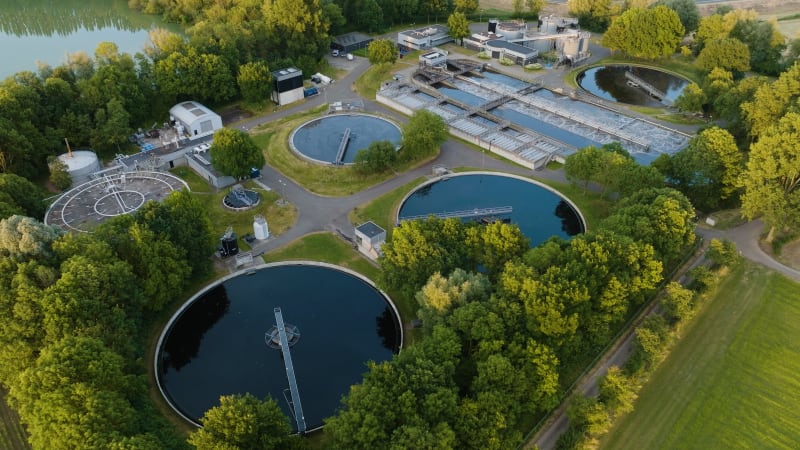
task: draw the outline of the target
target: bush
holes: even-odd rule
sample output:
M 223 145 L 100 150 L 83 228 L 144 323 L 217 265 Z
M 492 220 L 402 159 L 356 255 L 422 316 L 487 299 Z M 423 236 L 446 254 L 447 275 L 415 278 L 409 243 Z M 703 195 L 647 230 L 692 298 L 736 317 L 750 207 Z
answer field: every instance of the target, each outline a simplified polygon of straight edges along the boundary
M 528 70 L 535 71 L 542 70 L 543 68 L 543 66 L 541 64 L 537 63 L 532 63 L 524 66 L 525 69 Z
M 394 145 L 388 141 L 377 141 L 370 144 L 369 148 L 359 150 L 354 159 L 354 169 L 360 174 L 365 175 L 383 172 L 392 166 L 398 157 Z
M 513 60 L 506 58 L 502 57 L 499 61 L 501 65 L 507 66 L 511 66 L 515 64 Z

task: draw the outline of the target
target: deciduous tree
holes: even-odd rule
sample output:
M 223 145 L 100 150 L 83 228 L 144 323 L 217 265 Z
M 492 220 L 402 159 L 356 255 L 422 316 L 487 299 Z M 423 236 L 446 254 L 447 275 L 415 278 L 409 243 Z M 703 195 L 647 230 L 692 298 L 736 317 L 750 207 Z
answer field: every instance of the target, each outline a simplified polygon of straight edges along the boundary
M 630 9 L 613 19 L 602 39 L 603 45 L 614 50 L 620 50 L 631 56 L 649 59 L 655 59 L 671 55 L 675 52 L 684 33 L 684 28 L 676 12 L 664 6 L 657 6 L 649 9 L 636 8 Z
M 461 41 L 463 46 L 463 38 L 464 38 L 470 35 L 469 23 L 468 22 L 465 14 L 461 12 L 455 12 L 449 16 L 448 21 L 449 34 L 455 39 Z
M 253 168 L 261 168 L 265 163 L 264 154 L 246 132 L 232 128 L 223 128 L 214 132 L 214 140 L 209 150 L 214 168 L 225 174 L 233 177 L 238 180 L 248 177 Z
M 199 450 L 235 449 L 270 450 L 280 450 L 290 448 L 299 448 L 299 437 L 290 435 L 292 429 L 288 419 L 273 398 L 262 401 L 249 394 L 220 397 L 220 404 L 206 411 L 201 421 L 203 427 L 191 433 L 188 442 Z
M 744 191 L 742 198 L 742 214 L 751 220 L 761 215 L 768 225 L 779 231 L 796 230 L 800 227 L 800 160 L 797 156 L 800 151 L 800 113 L 789 112 L 774 126 L 766 129 L 760 137 L 759 141 L 751 145 L 749 158 L 741 181 Z
M 242 96 L 245 101 L 255 103 L 264 101 L 269 99 L 273 89 L 273 77 L 266 63 L 262 61 L 254 61 L 239 66 L 237 78 L 237 82 Z
M 396 44 L 391 40 L 385 39 L 371 41 L 367 49 L 368 60 L 373 64 L 390 63 L 395 63 L 399 55 L 399 51 Z
M 696 2 L 693 0 L 658 0 L 654 5 L 663 5 L 675 11 L 678 15 L 686 33 L 689 33 L 696 30 L 699 26 L 700 16 Z
M 698 56 L 695 64 L 702 70 L 707 72 L 715 68 L 720 68 L 733 71 L 744 72 L 750 69 L 750 51 L 746 45 L 737 39 L 733 38 L 726 38 L 722 39 L 715 39 L 708 42 Z
M 401 158 L 408 161 L 428 157 L 437 154 L 442 143 L 444 143 L 448 136 L 448 129 L 446 124 L 442 118 L 436 114 L 423 109 L 415 111 L 403 128 L 403 147 L 400 154 Z

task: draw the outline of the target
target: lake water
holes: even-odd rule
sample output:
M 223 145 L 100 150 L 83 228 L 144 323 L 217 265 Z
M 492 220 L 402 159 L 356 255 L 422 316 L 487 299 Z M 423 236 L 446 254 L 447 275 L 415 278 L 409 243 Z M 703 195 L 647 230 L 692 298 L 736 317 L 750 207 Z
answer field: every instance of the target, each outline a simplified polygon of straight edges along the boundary
M 149 42 L 148 32 L 154 28 L 166 28 L 174 32 L 182 32 L 177 25 L 164 23 L 158 16 L 148 16 L 129 9 L 125 0 L 26 0 L 24 1 L 0 1 L 0 59 L 3 63 L 0 67 L 0 80 L 21 71 L 37 69 L 37 61 L 53 66 L 65 64 L 67 54 L 83 51 L 93 57 L 97 45 L 102 42 L 114 42 L 121 52 L 134 54 L 143 50 L 145 44 Z

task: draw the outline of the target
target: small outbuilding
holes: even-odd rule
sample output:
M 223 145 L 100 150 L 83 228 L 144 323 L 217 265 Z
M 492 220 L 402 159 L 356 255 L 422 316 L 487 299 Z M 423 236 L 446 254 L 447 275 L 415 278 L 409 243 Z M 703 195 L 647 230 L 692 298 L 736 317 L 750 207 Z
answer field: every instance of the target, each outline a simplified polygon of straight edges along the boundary
M 355 228 L 355 238 L 358 250 L 372 259 L 377 259 L 381 254 L 381 247 L 386 239 L 386 231 L 382 228 L 371 221 L 368 221 Z
M 279 105 L 284 105 L 296 102 L 302 100 L 304 96 L 303 75 L 301 70 L 292 67 L 274 71 L 272 73 L 274 81 L 274 87 L 272 95 L 272 100 Z
M 351 53 L 359 49 L 367 48 L 374 39 L 365 34 L 357 32 L 351 32 L 334 37 L 329 48 L 337 50 L 342 54 Z
M 196 140 L 211 135 L 217 130 L 223 127 L 222 120 L 220 116 L 205 106 L 195 101 L 185 101 L 174 106 L 169 110 L 171 120 L 178 133 L 179 138 L 187 138 L 190 140 Z

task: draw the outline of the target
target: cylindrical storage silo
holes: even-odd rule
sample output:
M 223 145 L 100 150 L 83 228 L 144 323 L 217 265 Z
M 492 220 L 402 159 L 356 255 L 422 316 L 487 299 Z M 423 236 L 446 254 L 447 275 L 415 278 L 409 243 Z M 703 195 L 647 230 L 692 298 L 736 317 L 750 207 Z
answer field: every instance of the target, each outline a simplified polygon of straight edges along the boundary
M 580 41 L 579 50 L 581 54 L 587 53 L 589 51 L 590 35 L 589 33 L 580 33 Z
M 564 40 L 563 52 L 564 56 L 569 57 L 574 57 L 578 55 L 579 49 L 579 41 L 577 37 L 573 38 L 572 37 Z
M 258 240 L 265 240 L 270 237 L 269 231 L 268 224 L 265 218 L 260 215 L 256 215 L 254 218 L 253 228 L 254 232 L 254 237 Z
M 91 174 L 100 171 L 102 168 L 98 158 L 94 152 L 86 150 L 80 150 L 60 155 L 59 154 L 58 159 L 67 166 L 67 170 L 72 180 L 73 186 L 89 181 Z
M 497 25 L 497 32 L 504 35 L 508 41 L 509 40 L 518 39 L 523 37 L 525 29 L 526 28 L 524 23 L 516 22 L 502 22 Z

